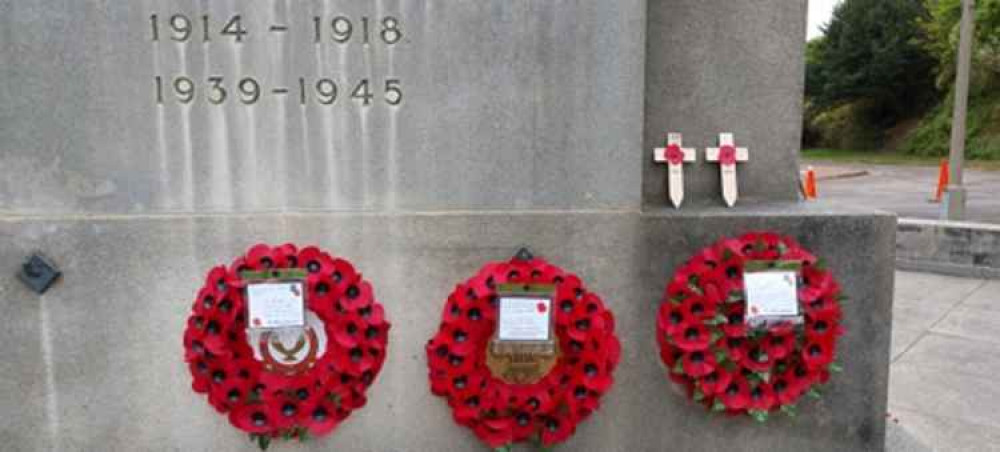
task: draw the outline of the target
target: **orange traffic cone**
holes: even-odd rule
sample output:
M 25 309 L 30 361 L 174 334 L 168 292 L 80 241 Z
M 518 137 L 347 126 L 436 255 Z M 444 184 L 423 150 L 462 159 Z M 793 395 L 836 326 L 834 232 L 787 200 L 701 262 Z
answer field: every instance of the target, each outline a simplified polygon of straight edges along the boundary
M 806 200 L 815 200 L 818 196 L 816 174 L 814 168 L 810 166 L 807 168 L 805 180 L 805 189 L 804 189 Z
M 942 159 L 940 163 L 938 183 L 935 196 L 932 202 L 938 203 L 942 202 L 944 193 L 949 183 L 950 173 L 949 161 L 946 159 Z

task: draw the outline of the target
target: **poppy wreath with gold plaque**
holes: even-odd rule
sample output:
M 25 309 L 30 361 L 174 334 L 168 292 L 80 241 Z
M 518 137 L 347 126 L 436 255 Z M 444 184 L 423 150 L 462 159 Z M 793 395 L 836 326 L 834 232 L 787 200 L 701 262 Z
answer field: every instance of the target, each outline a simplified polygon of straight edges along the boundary
M 533 441 L 546 447 L 565 441 L 574 433 L 577 425 L 599 408 L 600 400 L 613 383 L 613 372 L 620 359 L 621 345 L 615 334 L 615 318 L 597 295 L 587 290 L 579 278 L 539 258 L 515 258 L 509 261 L 488 263 L 472 278 L 456 287 L 447 300 L 438 332 L 426 345 L 431 390 L 434 394 L 446 398 L 452 410 L 455 422 L 469 428 L 490 447 L 508 451 L 515 442 Z M 503 285 L 548 285 L 553 287 L 552 310 L 554 340 L 558 353 L 551 366 L 544 366 L 546 371 L 537 381 L 529 383 L 512 382 L 507 374 L 496 375 L 490 343 L 498 320 L 498 288 Z
M 662 358 L 672 380 L 682 386 L 690 397 L 710 410 L 737 415 L 748 415 L 763 422 L 776 411 L 795 416 L 795 404 L 804 395 L 819 397 L 817 386 L 827 383 L 832 372 L 841 371 L 835 360 L 837 338 L 843 334 L 840 286 L 820 261 L 791 238 L 765 232 L 747 234 L 738 238 L 725 238 L 699 252 L 677 270 L 665 291 L 657 318 L 657 337 Z M 744 320 L 747 306 L 743 280 L 745 268 L 750 262 L 789 263 L 799 272 L 798 301 L 803 323 L 780 322 L 760 329 L 749 328 Z
M 386 358 L 389 325 L 382 306 L 375 300 L 372 288 L 348 261 L 334 257 L 315 247 L 297 249 L 293 244 L 275 247 L 255 245 L 228 266 L 218 266 L 209 271 L 192 307 L 183 339 L 186 361 L 193 379 L 192 388 L 198 393 L 207 394 L 208 401 L 219 413 L 226 414 L 232 425 L 246 432 L 264 449 L 275 438 L 300 440 L 329 433 L 354 410 L 366 405 L 365 393 L 380 371 Z M 257 332 L 248 328 L 247 315 L 246 274 L 287 271 L 300 268 L 305 295 L 305 327 L 291 333 Z

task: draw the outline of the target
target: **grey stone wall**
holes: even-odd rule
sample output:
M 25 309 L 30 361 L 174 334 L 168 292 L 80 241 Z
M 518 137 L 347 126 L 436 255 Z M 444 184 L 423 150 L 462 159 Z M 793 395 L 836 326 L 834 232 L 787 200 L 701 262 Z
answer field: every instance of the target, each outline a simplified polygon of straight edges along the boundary
M 667 167 L 652 161 L 651 150 L 664 145 L 668 131 L 684 133 L 685 146 L 699 148 L 698 163 L 685 165 L 685 206 L 723 206 L 720 194 L 719 166 L 705 161 L 704 148 L 717 146 L 719 132 L 733 132 L 738 145 L 750 148 L 750 162 L 738 164 L 740 203 L 749 204 L 798 200 L 798 160 L 802 121 L 802 95 L 804 87 L 804 62 L 803 55 L 807 5 L 806 0 L 648 0 L 648 15 L 645 108 L 643 175 L 643 201 L 650 206 L 667 205 Z
M 36 0 L 1 0 L 0 5 L 0 124 L 0 211 L 37 214 L 68 213 L 253 212 L 303 210 L 377 210 L 631 208 L 639 206 L 640 163 L 633 157 L 641 144 L 644 1 L 444 0 L 195 2 L 179 0 L 103 3 Z M 328 22 L 339 15 L 351 19 L 355 31 L 346 44 L 334 43 Z M 331 106 L 320 105 L 313 87 L 323 77 L 339 85 L 339 95 Z M 191 18 L 192 36 L 180 43 L 168 23 L 176 13 Z M 195 82 L 195 98 L 189 103 L 179 102 L 172 85 L 181 75 Z M 243 105 L 238 83 L 249 76 L 260 84 L 260 100 Z M 403 38 L 391 46 L 381 40 L 383 19 L 396 18 Z M 247 32 L 240 43 L 220 31 L 238 13 Z M 350 96 L 364 78 L 369 80 L 374 98 L 366 108 Z M 386 104 L 386 81 L 398 79 L 404 96 L 398 107 Z M 207 79 L 220 76 L 227 98 L 216 106 L 221 95 Z M 314 16 L 323 21 L 321 43 L 314 42 Z M 307 105 L 300 103 L 299 77 L 307 80 Z M 209 16 L 210 42 L 204 42 L 201 16 Z M 152 14 L 158 14 L 159 41 L 152 41 Z M 164 103 L 156 104 L 156 77 L 161 77 Z M 365 45 L 361 19 L 369 17 L 370 41 Z M 285 32 L 270 31 L 273 25 L 288 26 Z
M 452 451 L 482 449 L 471 433 L 453 425 L 447 405 L 428 391 L 422 345 L 435 329 L 446 293 L 488 260 L 504 259 L 523 244 L 584 278 L 616 314 L 625 355 L 603 410 L 582 426 L 567 448 L 584 451 L 687 450 L 880 450 L 884 433 L 892 277 L 893 217 L 792 203 L 800 119 L 805 0 L 570 0 L 182 1 L 97 2 L 0 0 L 0 313 L 4 366 L 0 366 L 0 437 L 4 450 L 246 450 L 250 443 L 192 391 L 182 358 L 181 335 L 190 301 L 205 271 L 257 242 L 315 243 L 354 261 L 371 281 L 393 324 L 389 357 L 364 409 L 355 412 L 334 436 L 303 446 L 301 450 Z M 777 419 L 768 426 L 712 416 L 674 392 L 656 355 L 653 318 L 665 281 L 688 255 L 724 235 L 753 229 L 774 229 L 794 236 L 829 262 L 851 298 L 840 352 L 846 372 L 835 379 L 823 401 L 803 403 L 799 419 Z M 665 172 L 651 162 L 652 149 L 670 130 L 684 132 L 689 145 L 705 149 L 724 130 L 751 148 L 751 162 L 741 166 L 741 206 L 721 210 L 716 166 L 704 162 L 688 167 L 688 209 L 664 210 Z M 63 279 L 43 297 L 32 294 L 13 277 L 23 258 L 38 249 L 63 269 Z M 346 45 L 331 41 L 329 27 L 315 44 L 312 17 L 328 22 L 340 14 L 351 19 L 356 31 Z M 319 105 L 315 82 L 324 77 L 339 84 L 338 98 L 332 106 Z M 380 41 L 382 19 L 396 18 L 405 38 L 392 45 Z M 181 42 L 168 23 L 176 13 L 192 18 L 192 36 Z M 240 43 L 220 31 L 236 12 L 248 32 Z M 373 84 L 372 106 L 361 106 L 351 93 L 363 78 Z M 246 105 L 238 83 L 249 76 L 260 86 L 260 98 Z M 198 89 L 188 104 L 172 85 L 183 75 Z M 389 105 L 386 82 L 400 80 L 402 105 Z M 229 95 L 221 104 L 210 79 L 217 75 Z M 204 42 L 201 15 L 209 15 L 211 41 Z M 305 105 L 297 91 L 299 77 L 308 80 Z M 359 43 L 364 16 L 375 31 Z M 152 41 L 151 14 L 159 15 L 158 41 Z M 163 102 L 157 103 L 156 77 L 161 76 Z
M 881 450 L 883 438 L 889 352 L 894 218 L 788 204 L 757 211 L 705 211 L 694 214 L 662 213 L 384 214 L 322 214 L 186 217 L 92 220 L 0 220 L 0 315 L 6 320 L 0 336 L 7 364 L 0 370 L 0 437 L 15 450 L 248 450 L 250 442 L 191 389 L 181 343 L 185 317 L 206 269 L 228 260 L 256 241 L 318 243 L 353 261 L 372 283 L 393 324 L 386 365 L 370 392 L 367 406 L 357 411 L 328 438 L 278 450 L 460 451 L 485 449 L 469 431 L 454 424 L 447 404 L 428 390 L 423 344 L 437 329 L 443 302 L 454 285 L 472 275 L 484 261 L 504 259 L 525 243 L 558 265 L 578 273 L 614 312 L 624 352 L 613 389 L 604 397 L 602 410 L 584 423 L 565 449 L 589 452 L 675 450 Z M 798 418 L 778 416 L 764 427 L 748 419 L 712 415 L 676 391 L 659 360 L 655 337 L 655 315 L 666 280 L 688 255 L 724 236 L 757 229 L 771 229 L 795 236 L 828 262 L 851 300 L 844 305 L 846 334 L 837 350 L 846 372 L 833 378 L 821 401 L 802 401 Z M 43 297 L 35 296 L 9 276 L 24 254 L 39 248 L 54 256 L 65 272 L 62 282 Z

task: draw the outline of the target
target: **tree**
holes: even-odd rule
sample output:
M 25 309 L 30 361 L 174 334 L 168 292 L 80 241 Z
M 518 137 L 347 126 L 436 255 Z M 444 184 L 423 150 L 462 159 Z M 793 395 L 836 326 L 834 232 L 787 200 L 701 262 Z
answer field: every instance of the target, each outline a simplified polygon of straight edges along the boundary
M 921 112 L 937 98 L 933 75 L 936 64 L 934 57 L 920 44 L 923 33 L 921 25 L 929 16 L 922 0 L 846 0 L 836 8 L 823 38 L 810 43 L 807 53 L 807 93 L 815 109 L 826 110 L 847 104 L 865 101 L 865 120 L 874 121 L 881 127 L 889 127 L 900 120 Z
M 961 0 L 925 0 L 926 8 L 930 15 L 920 23 L 925 33 L 924 48 L 937 59 L 938 86 L 948 91 L 954 82 L 961 13 Z M 1000 75 L 1000 0 L 977 0 L 975 17 L 977 30 L 973 58 L 973 86 L 982 87 Z

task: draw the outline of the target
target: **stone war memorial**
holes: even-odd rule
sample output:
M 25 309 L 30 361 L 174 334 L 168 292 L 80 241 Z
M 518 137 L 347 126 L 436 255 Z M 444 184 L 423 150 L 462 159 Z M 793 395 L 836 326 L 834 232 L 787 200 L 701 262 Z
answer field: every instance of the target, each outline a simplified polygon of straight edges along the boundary
M 0 0 L 0 311 L 4 366 L 0 367 L 0 446 L 3 450 L 316 450 L 399 451 L 538 450 L 612 451 L 704 450 L 862 451 L 884 449 L 896 218 L 888 214 L 799 202 L 797 159 L 802 120 L 806 0 L 390 0 L 61 2 Z

